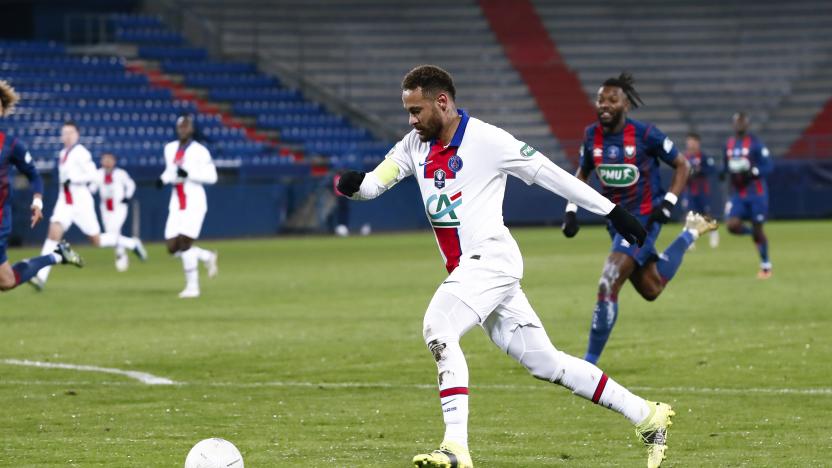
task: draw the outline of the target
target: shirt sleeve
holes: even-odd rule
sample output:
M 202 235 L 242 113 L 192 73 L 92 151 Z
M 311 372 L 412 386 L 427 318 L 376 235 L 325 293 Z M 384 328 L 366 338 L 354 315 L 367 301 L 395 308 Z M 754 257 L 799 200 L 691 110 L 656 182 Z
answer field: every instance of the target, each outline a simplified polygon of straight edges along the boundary
M 19 172 L 23 173 L 29 181 L 32 187 L 34 193 L 43 194 L 43 181 L 34 164 L 33 159 L 27 149 L 19 140 L 15 140 L 12 144 L 10 159 Z
M 355 200 L 370 200 L 379 196 L 413 173 L 412 157 L 410 155 L 408 142 L 406 137 L 397 143 L 388 153 L 383 161 L 372 171 L 366 174 L 359 189 L 351 198 Z
M 579 149 L 579 166 L 585 174 L 590 174 L 594 169 L 593 147 L 590 144 L 589 133 L 589 129 L 587 129 L 584 135 L 584 139 Z
M 217 175 L 216 168 L 211 157 L 210 153 L 206 148 L 202 147 L 198 153 L 199 157 L 195 166 L 189 167 L 188 178 L 194 182 L 208 185 L 216 183 L 218 177 Z
M 538 172 L 545 161 L 550 161 L 547 157 L 528 144 L 518 140 L 506 132 L 502 132 L 502 134 L 496 136 L 497 141 L 493 145 L 494 150 L 498 152 L 498 158 L 499 170 L 503 172 L 514 176 L 520 179 L 529 185 L 533 184 L 535 176 Z
M 652 155 L 669 165 L 672 165 L 674 160 L 678 157 L 678 152 L 672 140 L 668 137 L 655 126 L 651 126 L 648 130 L 645 136 L 647 140 L 647 147 Z
M 125 170 L 120 170 L 123 178 L 123 182 L 125 190 L 125 198 L 132 198 L 135 193 L 136 187 L 135 181 L 132 178 Z
M 763 142 L 758 140 L 757 151 L 755 151 L 753 165 L 759 170 L 759 175 L 764 177 L 769 175 L 773 169 L 773 162 L 769 151 Z
M 174 183 L 177 177 L 177 169 L 175 164 L 173 164 L 173 158 L 168 156 L 171 152 L 170 148 L 170 144 L 164 146 L 163 155 L 165 162 L 165 169 L 160 176 L 161 181 L 166 184 L 170 184 Z
M 71 156 L 75 159 L 72 166 L 72 172 L 69 176 L 70 181 L 74 184 L 93 183 L 97 177 L 97 168 L 89 151 L 82 147 L 77 147 Z

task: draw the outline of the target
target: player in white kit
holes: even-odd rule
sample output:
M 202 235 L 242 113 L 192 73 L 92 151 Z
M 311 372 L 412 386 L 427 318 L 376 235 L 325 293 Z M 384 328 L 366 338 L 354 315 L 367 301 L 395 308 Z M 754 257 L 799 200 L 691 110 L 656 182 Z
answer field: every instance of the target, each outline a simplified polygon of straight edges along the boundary
M 135 193 L 136 185 L 134 181 L 124 169 L 116 167 L 117 159 L 113 153 L 103 153 L 101 157 L 101 167 L 98 171 L 97 183 L 100 201 L 99 208 L 105 233 L 116 235 L 121 235 L 122 229 L 128 215 L 129 203 Z M 115 249 L 116 256 L 115 265 L 117 271 L 123 272 L 130 267 L 125 245 L 117 245 Z
M 177 118 L 176 127 L 178 139 L 167 144 L 164 149 L 164 155 L 166 167 L 156 184 L 161 187 L 168 184 L 173 186 L 169 206 L 169 213 L 165 228 L 165 237 L 169 253 L 181 258 L 186 280 L 186 287 L 179 293 L 179 298 L 197 298 L 200 294 L 198 265 L 200 261 L 205 265 L 209 278 L 214 276 L 218 273 L 217 260 L 217 253 L 193 245 L 194 240 L 198 239 L 207 209 L 207 200 L 203 185 L 217 183 L 217 172 L 208 149 L 194 139 L 194 120 L 192 115 L 184 115 Z
M 336 185 L 339 192 L 358 201 L 377 197 L 409 175 L 418 178 L 423 202 L 449 275 L 436 291 L 424 316 L 423 337 L 437 364 L 440 402 L 446 429 L 440 449 L 415 456 L 413 462 L 416 467 L 473 467 L 467 444 L 468 396 L 468 368 L 458 340 L 468 331 L 479 324 L 498 347 L 526 367 L 534 377 L 567 387 L 574 393 L 620 413 L 630 420 L 647 448 L 649 468 L 659 466 L 665 457 L 667 429 L 673 412 L 668 404 L 649 402 L 633 394 L 590 363 L 557 350 L 550 341 L 541 322 L 520 286 L 524 266 L 519 249 L 503 222 L 502 208 L 507 176 L 511 174 L 529 184 L 536 184 L 597 214 L 606 216 L 624 238 L 641 246 L 647 234 L 637 219 L 550 161 L 547 157 L 503 130 L 472 117 L 456 107 L 454 84 L 449 74 L 437 66 L 423 65 L 408 72 L 402 84 L 402 98 L 413 130 L 400 141 L 371 173 L 350 171 L 342 174 Z
M 121 246 L 134 251 L 139 258 L 143 260 L 147 257 L 142 242 L 137 239 L 109 233 L 101 234 L 90 185 L 95 184 L 98 176 L 97 169 L 90 153 L 79 141 L 80 135 L 77 125 L 71 121 L 66 121 L 61 129 L 61 141 L 64 148 L 58 153 L 59 191 L 58 199 L 54 207 L 47 236 L 42 249 L 42 255 L 53 252 L 66 231 L 75 224 L 90 240 L 93 245 L 99 247 L 116 247 Z M 42 290 L 46 283 L 51 267 L 47 267 L 40 270 L 37 276 L 29 281 L 37 290 Z

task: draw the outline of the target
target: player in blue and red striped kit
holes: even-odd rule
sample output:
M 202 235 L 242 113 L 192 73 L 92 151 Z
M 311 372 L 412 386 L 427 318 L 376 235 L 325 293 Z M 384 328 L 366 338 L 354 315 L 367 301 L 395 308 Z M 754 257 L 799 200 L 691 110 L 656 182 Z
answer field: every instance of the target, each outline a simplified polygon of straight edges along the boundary
M 735 135 L 729 138 L 725 146 L 723 175 L 729 175 L 732 194 L 725 208 L 727 229 L 732 233 L 739 235 L 751 235 L 756 246 L 761 260 L 761 266 L 757 278 L 768 279 L 772 274 L 772 266 L 768 253 L 768 240 L 762 228 L 768 213 L 768 192 L 766 177 L 772 170 L 772 163 L 768 149 L 759 138 L 748 131 L 750 123 L 748 116 L 743 112 L 738 112 L 732 117 Z M 745 225 L 742 221 L 751 221 L 751 227 Z
M 10 290 L 27 281 L 44 267 L 60 263 L 69 263 L 80 267 L 84 263 L 65 241 L 61 241 L 54 252 L 42 256 L 24 260 L 11 265 L 8 261 L 6 250 L 11 227 L 12 216 L 10 198 L 11 193 L 10 174 L 12 165 L 28 178 L 33 188 L 34 195 L 31 207 L 31 226 L 34 227 L 43 217 L 42 211 L 43 205 L 42 201 L 43 185 L 41 178 L 33 164 L 31 156 L 21 142 L 5 132 L 0 131 L 0 291 Z M 0 81 L 0 116 L 5 117 L 11 113 L 19 98 L 12 87 L 4 81 Z
M 718 171 L 714 158 L 701 151 L 701 140 L 699 134 L 691 132 L 687 135 L 686 140 L 685 158 L 688 162 L 690 169 L 687 186 L 682 197 L 682 208 L 707 215 L 712 215 L 711 208 L 711 179 Z M 716 248 L 719 241 L 718 230 L 710 232 L 710 246 Z
M 580 166 L 575 176 L 586 182 L 594 170 L 600 182 L 603 195 L 625 208 L 645 225 L 649 235 L 642 247 L 629 243 L 609 226 L 612 247 L 601 276 L 585 360 L 597 363 L 618 316 L 618 293 L 628 279 L 643 298 L 649 301 L 655 300 L 680 267 L 684 254 L 700 235 L 716 229 L 717 223 L 707 216 L 692 212 L 688 213 L 684 230 L 661 255 L 656 251 L 655 244 L 663 224 L 667 223 L 688 178 L 689 167 L 684 156 L 678 153 L 672 141 L 655 126 L 627 118 L 628 111 L 642 103 L 633 85 L 634 81 L 631 75 L 623 72 L 619 77 L 606 80 L 598 91 L 596 104 L 598 123 L 588 126 L 580 153 Z M 569 203 L 566 210 L 563 231 L 567 237 L 573 237 L 577 232 L 576 205 Z M 659 172 L 661 161 L 675 169 L 669 192 L 662 188 Z

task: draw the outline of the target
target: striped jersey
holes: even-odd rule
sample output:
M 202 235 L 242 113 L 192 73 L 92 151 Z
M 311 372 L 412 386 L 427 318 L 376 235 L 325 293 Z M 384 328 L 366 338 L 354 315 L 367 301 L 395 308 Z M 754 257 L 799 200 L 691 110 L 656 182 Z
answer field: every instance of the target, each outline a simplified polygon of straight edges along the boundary
M 724 151 L 724 169 L 729 175 L 733 192 L 745 198 L 748 194 L 761 195 L 766 195 L 768 191 L 765 177 L 772 172 L 772 164 L 769 151 L 762 141 L 755 135 L 748 133 L 741 137 L 733 136 L 728 139 Z M 755 178 L 750 177 L 750 170 L 755 167 L 759 170 L 759 177 Z
M 655 126 L 628 118 L 621 132 L 604 134 L 600 124 L 594 124 L 586 128 L 584 141 L 580 149 L 580 166 L 586 174 L 595 172 L 601 186 L 601 193 L 615 203 L 620 205 L 634 215 L 649 215 L 654 205 L 660 203 L 665 191 L 661 184 L 659 164 L 661 160 L 670 166 L 678 154 L 673 142 Z

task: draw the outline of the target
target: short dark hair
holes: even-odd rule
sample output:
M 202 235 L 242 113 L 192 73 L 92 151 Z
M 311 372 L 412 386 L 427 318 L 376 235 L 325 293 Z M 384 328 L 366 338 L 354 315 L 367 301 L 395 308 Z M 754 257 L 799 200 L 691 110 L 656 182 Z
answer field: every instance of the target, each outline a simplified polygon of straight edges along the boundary
M 70 119 L 71 120 L 67 120 L 61 125 L 64 126 L 70 126 L 75 128 L 77 132 L 81 130 L 79 128 L 75 121 Z
M 622 70 L 618 77 L 613 77 L 609 78 L 603 82 L 602 86 L 618 87 L 624 92 L 630 104 L 633 108 L 637 108 L 644 103 L 634 87 L 635 80 L 631 73 Z
M 434 96 L 441 92 L 445 92 L 453 99 L 455 99 L 455 88 L 453 79 L 447 71 L 437 66 L 431 65 L 421 65 L 414 68 L 407 73 L 402 82 L 402 90 L 414 90 L 421 87 L 423 94 Z
M 687 135 L 688 138 L 690 138 L 694 139 L 698 141 L 701 141 L 701 137 L 698 133 L 694 132 L 689 132 Z

